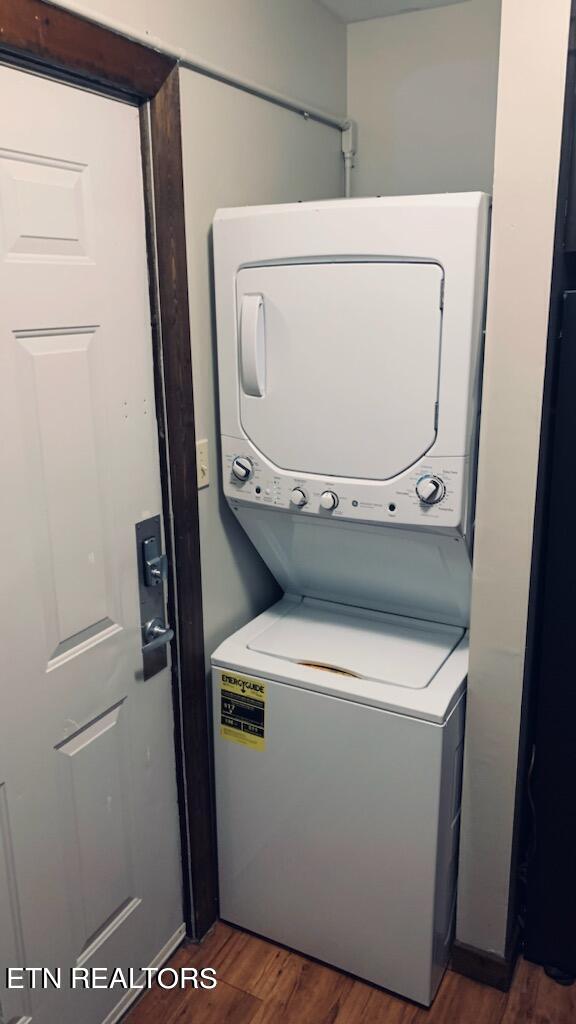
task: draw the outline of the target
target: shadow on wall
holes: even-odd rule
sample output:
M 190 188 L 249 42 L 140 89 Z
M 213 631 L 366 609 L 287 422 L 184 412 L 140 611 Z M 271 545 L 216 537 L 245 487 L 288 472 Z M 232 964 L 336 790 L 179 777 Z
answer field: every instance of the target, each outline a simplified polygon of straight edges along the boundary
M 218 487 L 218 512 L 227 535 L 231 556 L 240 576 L 245 579 L 249 579 L 254 570 L 254 557 L 258 559 L 264 577 L 268 577 L 266 589 L 262 590 L 262 578 L 259 583 L 260 591 L 258 603 L 253 612 L 254 616 L 283 596 L 281 589 L 237 521 L 224 496 L 222 485 L 222 463 L 220 443 L 220 404 L 216 401 L 215 415 L 216 431 L 216 444 L 213 453 L 213 465 L 217 465 L 217 476 L 212 481 L 212 486 Z M 214 278 L 213 232 L 211 227 L 207 237 L 208 257 L 210 272 L 210 319 L 212 343 L 211 354 L 215 394 L 219 395 L 219 383 Z M 238 609 L 230 616 L 221 624 L 225 636 L 234 631 L 245 619 L 245 614 L 238 618 Z

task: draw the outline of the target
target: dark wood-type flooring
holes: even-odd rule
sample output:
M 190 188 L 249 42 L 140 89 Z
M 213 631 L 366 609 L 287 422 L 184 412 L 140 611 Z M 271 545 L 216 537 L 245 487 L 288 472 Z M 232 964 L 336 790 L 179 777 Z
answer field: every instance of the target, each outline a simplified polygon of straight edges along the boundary
M 217 971 L 218 985 L 213 990 L 192 989 L 165 991 L 156 986 L 138 1001 L 124 1019 L 123 1024 L 521 1024 L 576 1024 L 576 986 L 561 987 L 547 977 L 542 969 L 522 960 L 518 964 L 510 993 L 503 993 L 447 971 L 432 1009 L 425 1010 L 335 970 L 225 924 L 220 922 L 200 946 L 185 942 L 166 966 L 214 967 Z

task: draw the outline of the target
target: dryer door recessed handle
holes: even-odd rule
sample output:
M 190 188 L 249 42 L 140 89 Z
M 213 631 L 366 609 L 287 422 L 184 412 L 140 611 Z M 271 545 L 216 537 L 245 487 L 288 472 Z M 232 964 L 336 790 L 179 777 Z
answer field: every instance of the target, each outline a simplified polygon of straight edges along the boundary
M 266 368 L 266 345 L 263 295 L 257 294 L 247 294 L 242 297 L 240 320 L 240 356 L 242 387 L 245 394 L 255 397 L 263 397 L 265 390 Z

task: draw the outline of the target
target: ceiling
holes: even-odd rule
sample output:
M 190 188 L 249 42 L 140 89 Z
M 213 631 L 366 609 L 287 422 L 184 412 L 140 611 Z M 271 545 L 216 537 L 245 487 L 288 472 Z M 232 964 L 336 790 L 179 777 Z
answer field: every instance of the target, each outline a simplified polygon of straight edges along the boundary
M 464 0 L 318 0 L 322 5 L 329 10 L 340 20 L 347 23 L 372 19 L 394 14 L 405 13 L 410 11 L 421 10 L 462 2 Z

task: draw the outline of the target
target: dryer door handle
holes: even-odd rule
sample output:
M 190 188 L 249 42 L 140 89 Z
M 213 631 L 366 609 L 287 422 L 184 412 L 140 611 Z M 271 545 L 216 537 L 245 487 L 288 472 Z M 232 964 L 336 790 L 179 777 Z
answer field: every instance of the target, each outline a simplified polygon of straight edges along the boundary
M 244 392 L 248 395 L 255 397 L 263 397 L 265 392 L 266 368 L 266 346 L 264 308 L 264 300 L 261 294 L 245 294 L 242 298 L 240 318 L 240 358 L 242 385 Z

